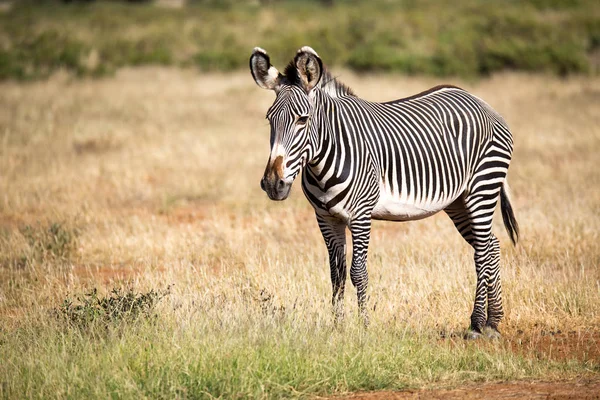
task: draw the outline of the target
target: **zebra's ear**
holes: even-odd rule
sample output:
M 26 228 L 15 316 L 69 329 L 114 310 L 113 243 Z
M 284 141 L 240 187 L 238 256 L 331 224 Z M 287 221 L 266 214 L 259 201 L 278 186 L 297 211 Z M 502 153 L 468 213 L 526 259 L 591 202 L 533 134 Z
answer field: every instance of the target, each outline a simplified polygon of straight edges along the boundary
M 279 87 L 281 75 L 276 68 L 271 65 L 269 56 L 265 50 L 259 47 L 255 47 L 249 61 L 250 70 L 257 85 L 264 89 L 275 90 Z
M 323 71 L 323 64 L 317 53 L 310 47 L 304 46 L 298 51 L 294 60 L 295 65 L 302 82 L 302 84 L 307 93 L 311 91 L 320 81 Z

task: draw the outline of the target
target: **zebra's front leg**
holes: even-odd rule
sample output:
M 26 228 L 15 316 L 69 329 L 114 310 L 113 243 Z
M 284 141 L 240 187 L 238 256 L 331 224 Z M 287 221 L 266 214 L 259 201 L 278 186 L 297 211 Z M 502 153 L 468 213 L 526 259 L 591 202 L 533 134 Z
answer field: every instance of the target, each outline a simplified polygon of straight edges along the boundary
M 367 292 L 368 281 L 367 262 L 367 256 L 370 237 L 371 220 L 370 216 L 367 218 L 358 219 L 352 221 L 349 226 L 352 236 L 352 245 L 353 247 L 352 262 L 350 270 L 350 278 L 357 291 L 358 308 L 360 317 L 364 325 L 368 327 L 369 319 L 367 308 L 368 299 Z
M 336 219 L 324 217 L 317 214 L 317 221 L 328 250 L 332 287 L 332 302 L 334 318 L 336 324 L 342 321 L 344 317 L 344 295 L 347 272 L 346 267 L 346 225 L 342 222 Z

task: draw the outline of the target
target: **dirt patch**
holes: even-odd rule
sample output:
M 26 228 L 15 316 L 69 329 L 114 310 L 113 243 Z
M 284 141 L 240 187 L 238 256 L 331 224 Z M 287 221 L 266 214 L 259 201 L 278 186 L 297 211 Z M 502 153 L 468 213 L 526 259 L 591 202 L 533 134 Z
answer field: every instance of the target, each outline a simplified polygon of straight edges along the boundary
M 495 399 L 550 399 L 555 400 L 562 399 L 600 399 L 600 380 L 580 380 L 578 381 L 554 382 L 516 382 L 470 385 L 452 389 L 424 389 L 395 392 L 389 391 L 352 394 L 348 396 L 336 397 L 336 399 L 355 399 L 368 400 L 391 399 L 401 400 L 406 399 Z
M 560 330 L 543 330 L 535 332 L 518 332 L 513 336 L 506 339 L 508 347 L 513 351 L 524 356 L 539 359 L 551 359 L 557 361 L 573 360 L 599 362 L 600 360 L 600 331 L 583 330 L 565 332 Z
M 581 362 L 587 362 L 597 366 L 600 362 L 600 330 L 594 326 L 572 330 L 530 328 L 515 330 L 511 329 L 503 330 L 501 341 L 482 339 L 471 343 L 476 346 L 494 352 L 500 347 L 526 358 L 537 360 L 551 360 L 559 362 L 574 360 Z M 439 343 L 447 343 L 450 347 L 457 343 L 463 343 L 464 331 L 447 333 L 442 331 Z

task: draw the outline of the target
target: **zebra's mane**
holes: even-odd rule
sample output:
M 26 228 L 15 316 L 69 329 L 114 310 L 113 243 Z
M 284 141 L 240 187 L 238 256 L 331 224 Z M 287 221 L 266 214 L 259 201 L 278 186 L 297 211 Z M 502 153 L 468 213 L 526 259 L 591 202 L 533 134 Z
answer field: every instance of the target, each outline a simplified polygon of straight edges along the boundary
M 324 69 L 318 87 L 332 97 L 351 96 L 357 96 L 352 89 L 340 81 L 325 68 Z M 286 66 L 284 73 L 284 77 L 287 84 L 302 87 L 302 82 L 295 65 L 293 61 Z

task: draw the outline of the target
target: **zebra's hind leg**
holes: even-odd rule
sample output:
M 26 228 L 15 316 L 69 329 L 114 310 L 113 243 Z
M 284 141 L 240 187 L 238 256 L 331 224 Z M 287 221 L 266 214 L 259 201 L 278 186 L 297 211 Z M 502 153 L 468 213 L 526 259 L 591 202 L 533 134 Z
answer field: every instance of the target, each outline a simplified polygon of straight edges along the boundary
M 476 288 L 474 309 L 471 318 L 470 328 L 466 335 L 466 339 L 475 339 L 481 336 L 486 317 L 485 312 L 485 304 L 487 292 L 485 287 L 480 279 L 480 271 L 476 261 L 477 284 Z M 461 197 L 444 210 L 448 215 L 463 238 L 470 245 L 474 248 L 474 239 L 471 226 L 471 218 L 463 198 Z
M 460 198 L 445 210 L 462 236 L 474 249 L 474 257 L 477 279 L 474 306 L 471 318 L 471 323 L 467 338 L 476 338 L 484 334 L 492 339 L 500 336 L 497 327 L 503 315 L 499 266 L 499 248 L 498 241 L 491 232 L 493 212 L 497 201 L 497 196 L 487 196 L 470 196 L 464 199 Z
M 328 250 L 332 285 L 332 302 L 335 324 L 339 323 L 343 320 L 344 314 L 344 299 L 345 285 L 347 273 L 346 264 L 346 225 L 342 222 L 336 219 L 324 217 L 317 214 L 317 221 Z
M 496 338 L 500 336 L 497 327 L 503 316 L 499 264 L 500 258 L 499 243 L 497 239 L 492 233 L 492 221 L 501 186 L 493 188 L 487 187 L 485 193 L 469 195 L 464 201 L 471 220 L 472 246 L 475 251 L 474 257 L 477 275 L 477 295 L 475 301 L 475 307 L 471 319 L 472 329 L 478 332 L 483 332 L 487 337 Z M 486 319 L 484 309 L 487 299 L 487 317 Z
M 488 298 L 487 318 L 484 332 L 488 337 L 495 338 L 499 338 L 498 326 L 504 315 L 502 304 L 502 293 L 500 271 L 500 253 L 499 242 L 495 235 L 491 234 L 489 250 L 489 273 L 487 294 Z

